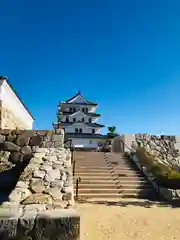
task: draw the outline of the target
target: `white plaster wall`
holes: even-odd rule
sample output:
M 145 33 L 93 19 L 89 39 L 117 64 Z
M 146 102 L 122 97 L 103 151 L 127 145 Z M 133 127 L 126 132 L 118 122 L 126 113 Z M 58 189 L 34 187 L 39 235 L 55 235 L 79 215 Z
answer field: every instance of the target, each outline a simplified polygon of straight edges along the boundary
M 74 123 L 73 125 L 67 126 L 65 128 L 65 132 L 70 133 L 75 133 L 75 128 L 82 128 L 82 133 L 92 133 L 92 129 L 95 129 L 95 133 L 98 133 L 99 131 L 100 130 L 92 127 L 89 127 L 82 123 Z
M 122 140 L 123 140 L 125 144 L 124 149 L 125 152 L 129 152 L 131 148 L 133 140 L 134 142 L 135 140 L 135 134 L 125 134 L 123 135 L 122 136 Z
M 70 108 L 76 108 L 78 112 L 78 110 L 81 110 L 82 112 L 82 108 L 88 108 L 88 112 L 95 113 L 97 108 L 97 106 L 83 105 L 72 104 L 74 103 L 70 104 L 63 104 L 63 111 L 65 111 L 69 112 L 70 110 Z
M 179 150 L 180 152 L 180 136 L 175 136 L 176 141 L 175 146 L 175 148 Z
M 82 113 L 84 112 L 77 112 L 75 113 L 70 116 L 68 116 L 69 120 L 69 122 L 73 122 L 73 118 L 76 118 L 76 121 L 81 121 L 82 119 L 83 118 L 84 118 L 84 122 L 88 123 L 89 122 L 89 118 L 92 118 L 86 115 Z M 63 121 L 66 121 L 66 116 L 64 116 L 63 119 Z
M 21 122 L 25 125 L 26 129 L 32 129 L 33 125 L 33 121 L 34 121 L 30 114 L 27 111 L 17 97 L 6 81 L 4 81 L 2 85 L 0 87 L 0 100 L 2 100 L 2 105 L 7 108 L 13 113 L 16 118 L 20 119 Z M 2 127 L 3 129 L 3 126 Z
M 80 139 L 81 138 L 77 139 L 79 138 L 75 139 L 73 137 L 72 142 L 72 143 L 74 147 L 85 148 L 97 148 L 98 144 L 98 141 L 100 140 L 94 139 L 82 139 L 84 138 Z M 92 141 L 91 143 L 89 142 Z

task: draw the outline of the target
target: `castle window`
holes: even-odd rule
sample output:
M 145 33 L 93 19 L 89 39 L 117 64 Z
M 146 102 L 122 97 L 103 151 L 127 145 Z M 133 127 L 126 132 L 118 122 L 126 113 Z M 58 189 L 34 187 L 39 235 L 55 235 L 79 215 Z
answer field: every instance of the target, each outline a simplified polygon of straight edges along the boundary
M 93 122 L 92 121 L 90 117 L 89 119 L 89 123 Z
M 76 122 L 76 118 L 73 118 L 73 122 Z
M 95 134 L 95 129 L 92 129 L 92 133 Z
M 82 133 L 82 129 L 80 127 L 79 132 L 80 133 Z
M 78 128 L 75 128 L 75 133 L 78 133 Z
M 84 118 L 82 118 L 82 122 L 84 122 Z

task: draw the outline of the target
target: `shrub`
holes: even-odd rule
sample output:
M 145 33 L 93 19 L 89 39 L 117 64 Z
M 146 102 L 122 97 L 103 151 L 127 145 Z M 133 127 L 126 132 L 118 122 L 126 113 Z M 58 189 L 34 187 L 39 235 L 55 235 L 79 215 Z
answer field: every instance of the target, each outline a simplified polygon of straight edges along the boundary
M 177 171 L 169 166 L 167 166 L 161 163 L 155 161 L 155 157 L 152 156 L 148 154 L 144 148 L 139 148 L 136 152 L 136 154 L 139 160 L 142 164 L 143 165 L 148 168 L 151 173 L 152 171 L 152 173 L 156 179 L 157 184 L 161 185 L 159 186 L 175 189 L 180 188 L 180 172 Z

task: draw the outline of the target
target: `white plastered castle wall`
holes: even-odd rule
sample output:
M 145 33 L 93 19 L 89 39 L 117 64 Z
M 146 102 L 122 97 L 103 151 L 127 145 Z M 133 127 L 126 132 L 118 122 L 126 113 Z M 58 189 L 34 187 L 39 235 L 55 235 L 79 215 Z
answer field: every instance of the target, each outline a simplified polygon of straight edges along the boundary
M 32 129 L 34 120 L 32 116 L 29 113 L 23 105 L 22 103 L 11 88 L 6 80 L 0 82 L 0 90 L 1 110 L 1 125 L 0 127 L 3 129 L 14 129 L 17 127 L 21 129 Z

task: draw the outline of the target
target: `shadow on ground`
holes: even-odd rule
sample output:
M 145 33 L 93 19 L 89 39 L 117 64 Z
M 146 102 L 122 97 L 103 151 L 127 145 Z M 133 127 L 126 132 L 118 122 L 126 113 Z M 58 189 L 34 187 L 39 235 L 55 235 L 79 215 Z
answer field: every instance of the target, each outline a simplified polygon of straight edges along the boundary
M 16 185 L 21 175 L 28 163 L 21 163 L 21 162 L 19 163 L 10 169 L 2 172 L 0 172 L 0 204 L 2 204 L 4 202 L 9 200 L 9 196 L 11 192 L 12 192 Z
M 93 204 L 97 204 L 109 206 L 116 206 L 123 207 L 134 206 L 138 206 L 148 208 L 155 207 L 153 206 L 160 207 L 164 207 L 179 208 L 180 206 L 180 202 L 178 201 L 177 203 L 176 201 L 172 202 L 168 202 L 150 201 L 145 199 L 144 201 L 140 201 L 136 200 L 131 201 L 127 199 L 117 201 L 99 200 L 92 200 L 84 199 L 75 200 L 77 201 L 75 202 L 79 204 L 84 204 L 88 203 Z

